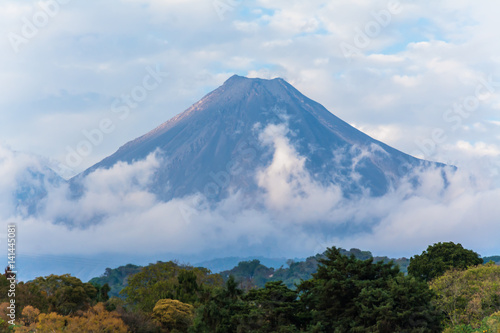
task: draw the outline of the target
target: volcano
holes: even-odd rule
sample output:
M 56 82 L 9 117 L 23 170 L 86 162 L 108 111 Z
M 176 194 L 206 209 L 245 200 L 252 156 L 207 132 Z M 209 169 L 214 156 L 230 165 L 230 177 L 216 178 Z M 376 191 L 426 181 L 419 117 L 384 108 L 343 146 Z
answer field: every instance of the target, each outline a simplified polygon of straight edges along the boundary
M 79 179 L 99 168 L 109 168 L 121 161 L 129 163 L 141 160 L 156 151 L 161 157 L 161 163 L 148 190 L 156 194 L 159 199 L 165 201 L 201 192 L 210 200 L 219 201 L 235 190 L 251 195 L 260 189 L 255 174 L 269 165 L 273 158 L 273 147 L 262 143 L 261 131 L 269 126 L 281 126 L 285 128 L 286 138 L 303 160 L 305 169 L 315 181 L 325 185 L 332 184 L 342 189 L 343 195 L 347 197 L 366 192 L 372 196 L 382 196 L 417 167 L 426 167 L 439 164 L 417 159 L 368 136 L 337 117 L 320 104 L 306 97 L 284 80 L 279 78 L 269 80 L 243 77 L 234 75 L 221 86 L 184 111 L 143 136 L 127 143 L 114 153 L 73 179 Z

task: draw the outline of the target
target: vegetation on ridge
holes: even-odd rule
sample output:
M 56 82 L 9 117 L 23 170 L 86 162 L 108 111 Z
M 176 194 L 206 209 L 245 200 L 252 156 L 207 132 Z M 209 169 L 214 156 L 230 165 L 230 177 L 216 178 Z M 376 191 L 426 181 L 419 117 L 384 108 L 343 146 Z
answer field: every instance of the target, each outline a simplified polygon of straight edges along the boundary
M 482 259 L 474 252 L 450 242 L 434 244 L 421 254 L 411 257 L 407 276 L 392 261 L 376 260 L 370 253 L 354 249 L 347 251 L 331 247 L 324 254 L 309 258 L 303 262 L 288 262 L 289 268 L 271 269 L 261 265 L 258 260 L 241 263 L 230 272 L 237 274 L 212 274 L 208 269 L 171 262 L 159 262 L 143 267 L 128 265 L 107 271 L 100 279 L 124 286 L 119 297 L 108 297 L 111 289 L 107 284 L 98 284 L 96 278 L 87 283 L 69 275 L 41 277 L 26 283 L 21 282 L 16 285 L 16 325 L 9 325 L 7 292 L 10 287 L 8 272 L 0 277 L 0 316 L 0 331 L 5 332 L 204 332 L 402 332 L 500 332 L 500 267 L 491 262 L 481 266 Z M 296 281 L 292 288 L 283 280 Z M 126 278 L 124 273 L 137 270 Z

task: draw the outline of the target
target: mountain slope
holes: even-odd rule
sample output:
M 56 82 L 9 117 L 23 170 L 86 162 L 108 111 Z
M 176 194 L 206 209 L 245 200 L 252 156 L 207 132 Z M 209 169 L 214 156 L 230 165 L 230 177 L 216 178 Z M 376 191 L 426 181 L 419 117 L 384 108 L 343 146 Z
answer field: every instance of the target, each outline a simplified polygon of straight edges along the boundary
M 65 180 L 48 167 L 43 159 L 35 155 L 14 151 L 6 147 L 0 146 L 0 177 L 1 181 L 0 192 L 0 220 L 6 220 L 14 216 L 30 216 L 36 214 L 47 194 L 50 189 L 64 184 Z
M 266 126 L 282 124 L 287 128 L 286 136 L 299 155 L 305 158 L 305 167 L 315 180 L 323 184 L 334 184 L 340 186 L 346 196 L 369 190 L 372 195 L 379 196 L 384 194 L 413 168 L 428 163 L 412 157 L 371 138 L 335 116 L 321 105 L 306 97 L 282 79 L 264 80 L 233 76 L 222 85 L 185 111 L 148 133 L 124 145 L 115 153 L 85 171 L 78 179 L 99 168 L 109 168 L 119 161 L 131 162 L 143 159 L 158 148 L 163 159 L 150 188 L 163 201 L 200 192 L 210 199 L 219 200 L 227 195 L 229 189 L 236 189 L 252 195 L 258 188 L 255 178 L 256 172 L 269 165 L 272 159 L 273 148 L 262 144 L 259 135 Z

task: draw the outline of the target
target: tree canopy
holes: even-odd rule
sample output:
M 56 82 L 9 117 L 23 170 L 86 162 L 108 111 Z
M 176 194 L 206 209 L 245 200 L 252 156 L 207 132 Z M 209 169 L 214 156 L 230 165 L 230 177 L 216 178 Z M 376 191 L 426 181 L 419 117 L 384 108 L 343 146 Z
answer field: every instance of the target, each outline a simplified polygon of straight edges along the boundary
M 500 267 L 492 264 L 488 264 L 470 268 L 466 270 L 449 270 L 443 275 L 434 279 L 430 283 L 431 290 L 434 290 L 437 296 L 436 303 L 442 311 L 446 314 L 448 322 L 453 326 L 460 325 L 468 325 L 477 326 L 484 317 L 491 315 L 496 312 L 500 311 Z
M 128 285 L 122 290 L 121 294 L 125 296 L 128 303 L 147 313 L 151 313 L 157 302 L 161 299 L 172 299 L 194 304 L 200 301 L 206 294 L 206 289 L 218 286 L 222 286 L 223 282 L 221 276 L 217 274 L 211 274 L 210 270 L 203 268 L 195 268 L 187 266 L 182 266 L 171 261 L 169 262 L 159 262 L 142 268 L 140 272 L 132 276 L 128 280 Z
M 85 310 L 90 307 L 99 294 L 97 290 L 91 283 L 84 283 L 79 279 L 68 274 L 63 275 L 52 275 L 45 277 L 40 277 L 29 283 L 45 294 L 49 304 L 49 311 L 53 311 L 63 315 L 67 315 L 75 312 L 79 310 Z
M 460 243 L 456 244 L 452 242 L 440 242 L 430 246 L 420 255 L 416 255 L 410 259 L 410 264 L 408 268 L 408 274 L 409 274 L 427 281 L 442 275 L 448 270 L 453 268 L 460 269 L 467 269 L 468 267 L 478 265 L 483 263 L 483 261 L 477 253 L 471 250 L 465 249 Z
M 439 314 L 431 304 L 432 295 L 427 284 L 412 277 L 404 276 L 391 262 L 387 263 L 379 262 L 373 264 L 373 258 L 364 261 L 342 255 L 338 249 L 333 247 L 325 252 L 326 258 L 321 260 L 317 271 L 311 280 L 305 281 L 299 286 L 299 290 L 302 294 L 301 299 L 306 309 L 312 316 L 311 323 L 315 325 L 318 332 L 440 332 Z

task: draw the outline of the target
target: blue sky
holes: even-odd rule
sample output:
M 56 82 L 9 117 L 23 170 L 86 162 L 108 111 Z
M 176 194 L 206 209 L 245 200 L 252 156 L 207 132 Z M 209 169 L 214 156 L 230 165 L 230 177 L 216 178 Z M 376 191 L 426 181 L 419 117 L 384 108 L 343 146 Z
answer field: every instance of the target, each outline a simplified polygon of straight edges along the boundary
M 147 132 L 190 106 L 234 74 L 265 78 L 282 77 L 310 98 L 322 104 L 337 116 L 377 139 L 414 156 L 452 164 L 476 176 L 485 192 L 477 192 L 464 207 L 482 207 L 481 197 L 495 202 L 500 171 L 500 46 L 498 40 L 500 3 L 465 0 L 458 1 L 312 0 L 112 0 L 92 1 L 62 0 L 26 1 L 2 0 L 0 4 L 0 149 L 39 155 L 64 177 L 73 176 L 117 150 L 123 144 Z M 68 154 L 89 138 L 85 135 L 98 130 L 104 134 L 81 161 L 68 164 Z M 388 248 L 367 238 L 351 240 L 386 255 Z M 485 221 L 483 231 L 493 227 L 494 204 L 490 209 L 481 209 Z M 449 216 L 446 209 L 455 209 L 449 198 L 440 202 L 438 218 Z M 415 249 L 439 237 L 422 237 Z M 401 227 L 387 222 L 384 234 Z M 444 234 L 460 225 L 452 223 L 440 231 Z M 401 247 L 408 240 L 402 236 Z M 481 243 L 469 239 L 472 245 Z

